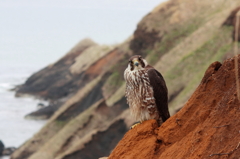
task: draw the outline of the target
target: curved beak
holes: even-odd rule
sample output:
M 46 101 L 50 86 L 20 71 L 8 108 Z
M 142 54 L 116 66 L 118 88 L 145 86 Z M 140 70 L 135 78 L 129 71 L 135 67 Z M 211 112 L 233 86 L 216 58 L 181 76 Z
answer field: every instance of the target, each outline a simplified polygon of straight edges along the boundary
M 135 63 L 134 61 L 134 65 L 137 66 L 140 64 L 136 61 Z
M 139 63 L 137 59 L 134 59 L 133 61 L 134 65 L 138 67 Z

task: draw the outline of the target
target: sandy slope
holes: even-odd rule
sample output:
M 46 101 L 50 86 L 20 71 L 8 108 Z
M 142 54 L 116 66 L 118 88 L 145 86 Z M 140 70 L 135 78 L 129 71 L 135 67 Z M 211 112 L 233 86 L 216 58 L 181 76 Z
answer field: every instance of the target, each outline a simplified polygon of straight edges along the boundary
M 162 126 L 158 128 L 156 122 L 152 120 L 147 121 L 126 133 L 124 137 L 118 144 L 111 154 L 109 159 L 122 159 L 133 158 L 144 159 L 148 158 L 155 159 L 184 159 L 209 158 L 213 159 L 222 158 L 235 159 L 240 157 L 240 137 L 239 133 L 240 127 L 240 103 L 237 98 L 236 93 L 235 73 L 234 64 L 234 59 L 230 58 L 221 65 L 221 63 L 217 62 L 212 63 L 206 71 L 204 76 L 200 84 L 191 97 L 181 110 L 176 114 L 167 120 Z M 238 56 L 238 61 L 240 61 L 240 56 Z

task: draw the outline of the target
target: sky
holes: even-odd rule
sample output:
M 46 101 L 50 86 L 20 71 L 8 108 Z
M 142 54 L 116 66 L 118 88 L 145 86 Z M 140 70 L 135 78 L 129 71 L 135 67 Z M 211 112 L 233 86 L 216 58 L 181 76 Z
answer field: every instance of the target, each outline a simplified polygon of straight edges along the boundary
M 122 42 L 132 35 L 139 21 L 155 7 L 165 0 L 67 0 L 43 0 L 39 1 L 35 0 L 0 0 L 0 66 L 10 62 L 21 63 L 26 66 L 30 65 L 37 64 L 41 67 L 50 63 L 54 62 L 70 50 L 76 43 L 85 38 L 90 38 L 100 44 L 114 44 Z
M 6 91 L 4 86 L 11 87 L 16 84 L 21 84 L 27 77 L 59 59 L 71 49 L 76 43 L 85 38 L 90 38 L 100 44 L 114 44 L 122 42 L 132 35 L 139 21 L 155 7 L 160 4 L 163 0 L 0 0 L 0 89 L 0 93 L 2 93 L 1 104 L 2 108 L 1 112 L 9 112 L 14 117 L 8 116 L 2 116 L 2 119 L 9 119 L 7 124 L 12 128 L 19 128 L 19 123 L 15 127 L 16 121 L 23 125 L 28 123 L 22 119 L 23 114 L 30 111 L 32 103 L 18 101 L 9 96 L 14 93 Z M 29 137 L 31 133 L 37 129 L 33 127 L 39 125 L 35 123 L 30 132 L 30 127 L 24 127 L 23 131 L 29 130 L 24 136 L 12 136 L 19 139 L 15 145 Z M 13 138 L 3 139 L 9 147 Z

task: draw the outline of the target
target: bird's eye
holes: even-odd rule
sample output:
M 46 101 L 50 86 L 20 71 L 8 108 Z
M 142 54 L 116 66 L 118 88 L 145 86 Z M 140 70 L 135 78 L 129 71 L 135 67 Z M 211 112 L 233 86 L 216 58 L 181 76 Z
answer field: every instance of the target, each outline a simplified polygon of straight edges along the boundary
M 139 56 L 139 60 L 143 57 Z

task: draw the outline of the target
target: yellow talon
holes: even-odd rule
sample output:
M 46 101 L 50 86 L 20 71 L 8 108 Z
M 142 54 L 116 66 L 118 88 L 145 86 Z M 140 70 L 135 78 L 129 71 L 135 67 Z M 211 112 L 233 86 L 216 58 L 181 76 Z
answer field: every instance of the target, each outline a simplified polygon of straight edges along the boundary
M 131 126 L 131 129 L 135 128 L 136 126 L 142 123 L 143 122 L 138 122 L 140 123 L 137 123 Z

